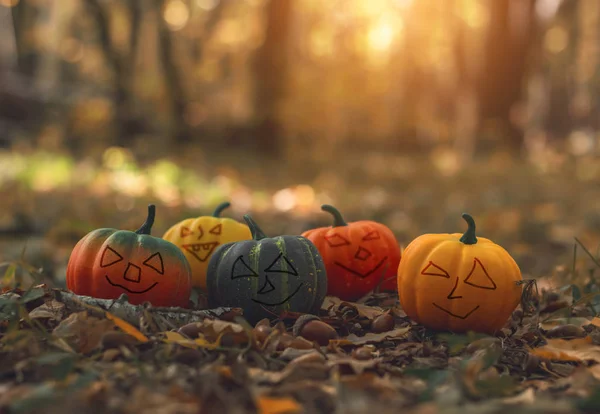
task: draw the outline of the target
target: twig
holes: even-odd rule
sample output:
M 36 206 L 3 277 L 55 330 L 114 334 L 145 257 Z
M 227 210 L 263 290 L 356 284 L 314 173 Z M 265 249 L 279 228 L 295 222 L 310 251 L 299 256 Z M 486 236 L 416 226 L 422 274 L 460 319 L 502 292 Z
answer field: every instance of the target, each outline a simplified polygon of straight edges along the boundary
M 241 314 L 241 309 L 226 307 L 221 307 L 213 309 L 199 310 L 184 309 L 177 307 L 153 307 L 149 304 L 133 305 L 128 302 L 126 295 L 122 295 L 119 299 L 115 300 L 107 299 L 100 299 L 87 296 L 82 296 L 78 295 L 58 289 L 52 289 L 51 292 L 56 300 L 65 304 L 66 308 L 70 311 L 75 311 L 88 310 L 84 305 L 89 305 L 103 309 L 137 327 L 140 327 L 140 319 L 144 316 L 144 312 L 157 316 L 166 321 L 172 326 L 178 327 L 188 323 L 199 322 L 207 318 L 211 319 L 226 318 L 231 317 L 232 314 Z

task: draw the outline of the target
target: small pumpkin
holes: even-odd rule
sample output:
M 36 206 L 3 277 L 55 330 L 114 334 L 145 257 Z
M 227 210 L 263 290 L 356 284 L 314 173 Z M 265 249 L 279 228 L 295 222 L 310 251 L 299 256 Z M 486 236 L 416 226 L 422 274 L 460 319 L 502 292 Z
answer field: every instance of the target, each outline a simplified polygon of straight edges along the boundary
M 153 306 L 174 306 L 187 307 L 191 290 L 191 277 L 190 268 L 185 257 L 178 247 L 167 241 L 150 235 L 155 216 L 155 205 L 149 205 L 147 220 L 136 232 L 109 228 L 97 229 L 87 234 L 76 244 L 69 258 L 66 274 L 67 288 L 76 294 L 108 299 L 116 299 L 123 293 L 127 294 L 131 304 L 139 304 L 148 300 Z
M 334 221 L 332 226 L 319 228 L 306 231 L 302 235 L 310 240 L 316 245 L 322 256 L 327 269 L 328 279 L 328 294 L 344 300 L 356 300 L 367 294 L 381 283 L 380 288 L 384 290 L 396 290 L 397 284 L 396 278 L 398 265 L 400 261 L 400 247 L 392 231 L 384 225 L 373 221 L 365 220 L 347 223 L 337 209 L 330 205 L 323 205 L 322 210 L 332 214 Z
M 320 255 L 313 243 L 301 236 L 286 235 L 268 238 L 250 216 L 245 215 L 244 219 L 252 232 L 252 240 L 233 242 L 220 246 L 210 259 L 207 276 L 208 302 L 210 307 L 227 306 L 243 308 L 244 316 L 249 322 L 254 323 L 264 318 L 276 318 L 284 311 L 308 313 L 318 313 L 326 293 L 327 281 L 326 270 Z
M 217 206 L 212 216 L 203 216 L 184 220 L 176 224 L 166 231 L 162 238 L 175 244 L 181 249 L 188 260 L 192 271 L 192 282 L 193 286 L 206 290 L 206 276 L 208 264 L 211 256 L 217 247 L 226 243 L 242 240 L 247 240 L 251 238 L 250 230 L 247 225 L 238 222 L 232 219 L 220 217 L 221 212 L 230 206 L 230 202 L 224 202 Z
M 503 327 L 506 321 L 519 303 L 522 289 L 517 283 L 522 277 L 518 265 L 506 250 L 488 239 L 475 236 L 476 227 L 473 218 L 467 214 L 462 215 L 469 226 L 465 234 L 425 234 L 412 241 L 404 251 L 398 270 L 398 285 L 400 302 L 407 315 L 415 321 L 431 329 L 458 332 L 474 331 L 488 333 L 492 333 Z

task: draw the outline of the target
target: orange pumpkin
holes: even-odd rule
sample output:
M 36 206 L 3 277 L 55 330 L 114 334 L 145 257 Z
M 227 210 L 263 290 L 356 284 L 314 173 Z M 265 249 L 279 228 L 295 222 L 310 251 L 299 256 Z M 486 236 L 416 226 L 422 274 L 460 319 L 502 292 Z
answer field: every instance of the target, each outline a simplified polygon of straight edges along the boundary
M 77 294 L 107 299 L 116 299 L 123 293 L 127 294 L 130 303 L 137 304 L 148 301 L 155 306 L 173 306 L 188 307 L 191 290 L 191 277 L 189 265 L 185 257 L 178 247 L 167 241 L 150 235 L 155 215 L 155 205 L 149 205 L 147 221 L 136 232 L 106 228 L 94 230 L 82 238 L 73 249 L 68 264 L 66 275 L 67 288 Z
M 208 264 L 212 255 L 220 245 L 243 240 L 250 240 L 252 236 L 249 227 L 245 224 L 236 221 L 230 218 L 224 218 L 220 217 L 221 212 L 230 206 L 230 202 L 224 202 L 217 206 L 212 216 L 204 216 L 186 219 L 174 225 L 165 232 L 163 238 L 177 245 L 182 251 L 190 264 L 192 272 L 192 285 L 205 290 L 207 286 L 206 281 Z
M 328 280 L 328 294 L 344 300 L 356 300 L 369 293 L 380 283 L 383 290 L 396 290 L 396 275 L 398 264 L 400 260 L 400 249 L 397 241 L 392 231 L 384 225 L 373 221 L 365 220 L 347 223 L 337 209 L 329 205 L 323 205 L 322 210 L 331 213 L 334 218 L 333 226 L 314 229 L 306 231 L 302 235 L 314 243 L 321 254 L 327 270 Z
M 488 333 L 492 333 L 502 328 L 520 301 L 521 287 L 516 283 L 522 279 L 519 267 L 506 250 L 486 238 L 476 237 L 474 220 L 469 214 L 462 215 L 468 224 L 468 230 L 463 234 L 425 234 L 412 241 L 405 249 L 398 270 L 398 286 L 400 302 L 407 315 L 415 321 L 431 329 L 458 332 L 474 331 Z

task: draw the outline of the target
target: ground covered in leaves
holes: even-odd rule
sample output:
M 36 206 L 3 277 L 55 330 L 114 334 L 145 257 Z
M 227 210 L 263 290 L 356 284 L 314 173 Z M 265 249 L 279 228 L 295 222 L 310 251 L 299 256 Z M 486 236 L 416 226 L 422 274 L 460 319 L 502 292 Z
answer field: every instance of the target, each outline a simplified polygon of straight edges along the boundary
M 0 346 L 0 411 L 10 413 L 32 412 L 55 413 L 79 412 L 100 413 L 307 413 L 426 412 L 499 413 L 507 410 L 544 413 L 597 412 L 600 407 L 600 318 L 595 318 L 589 295 L 573 301 L 572 292 L 547 292 L 542 286 L 540 295 L 528 295 L 525 314 L 520 306 L 501 332 L 494 336 L 431 332 L 409 321 L 394 295 L 373 293 L 356 304 L 327 297 L 318 318 L 287 313 L 271 323 L 265 319 L 253 327 L 245 322 L 239 309 L 189 310 L 130 305 L 124 297 L 116 301 L 90 299 L 39 284 L 26 290 L 7 288 L 0 298 L 2 320 Z
M 302 178 L 303 185 L 290 186 L 289 176 L 268 168 L 273 164 L 206 165 L 219 176 L 189 177 L 185 169 L 174 170 L 175 163 L 161 161 L 146 167 L 113 161 L 114 153 L 105 164 L 75 161 L 56 185 L 50 172 L 63 170 L 37 162 L 13 161 L 15 177 L 3 177 L 0 192 L 5 207 L 0 214 L 0 358 L 0 413 L 271 413 L 494 413 L 498 412 L 549 413 L 600 412 L 600 296 L 598 286 L 600 223 L 597 159 L 544 158 L 540 163 L 524 163 L 499 154 L 452 173 L 447 157 L 374 159 L 367 163 L 346 162 L 302 171 L 319 171 Z M 295 314 L 281 315 L 281 319 L 249 327 L 239 309 L 206 310 L 201 299 L 193 310 L 132 307 L 125 299 L 99 302 L 64 292 L 65 265 L 76 241 L 97 227 L 138 228 L 148 203 L 157 203 L 157 223 L 152 234 L 158 236 L 179 219 L 210 213 L 213 203 L 232 200 L 231 218 L 251 210 L 267 234 L 298 234 L 306 229 L 330 224 L 330 218 L 318 209 L 323 201 L 337 205 L 350 221 L 366 218 L 382 221 L 393 230 L 402 246 L 424 232 L 464 232 L 463 211 L 471 213 L 477 221 L 479 235 L 495 240 L 514 256 L 529 283 L 523 303 L 497 336 L 432 332 L 408 320 L 394 294 L 373 293 L 354 304 L 327 297 L 317 321 Z M 131 188 L 146 188 L 145 192 L 133 193 Z

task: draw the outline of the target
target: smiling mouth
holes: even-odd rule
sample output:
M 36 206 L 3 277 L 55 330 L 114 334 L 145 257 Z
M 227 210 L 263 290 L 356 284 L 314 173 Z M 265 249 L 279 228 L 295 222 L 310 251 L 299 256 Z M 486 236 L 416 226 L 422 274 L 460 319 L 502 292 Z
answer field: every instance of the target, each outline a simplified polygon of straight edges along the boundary
M 125 290 L 130 293 L 136 294 L 140 294 L 148 292 L 158 284 L 158 282 L 154 282 L 151 286 L 143 290 L 138 291 L 132 290 L 120 284 L 114 283 L 112 282 L 108 276 L 109 275 L 105 275 L 105 277 L 109 284 L 113 286 L 121 288 Z
M 432 304 L 437 308 L 454 317 L 461 319 L 465 319 L 475 312 L 480 306 L 478 305 L 470 311 L 464 315 L 459 315 L 452 312 L 440 306 L 435 303 Z
M 369 277 L 369 276 L 375 272 L 387 261 L 388 257 L 386 256 L 373 268 L 367 272 L 365 273 L 361 273 L 346 266 L 336 261 L 335 264 L 347 271 L 362 279 Z
M 252 301 L 259 304 L 267 306 L 278 306 L 283 304 L 290 300 L 293 296 L 295 296 L 303 285 L 305 283 L 301 283 L 295 290 L 294 292 L 281 301 L 276 303 L 269 303 L 255 299 L 252 298 Z

